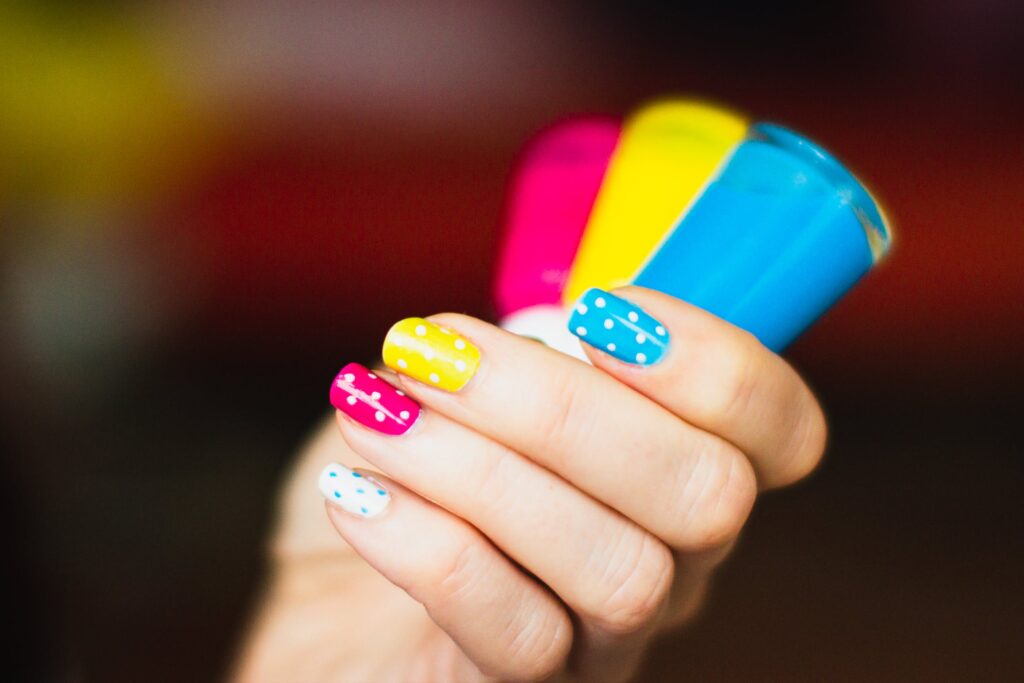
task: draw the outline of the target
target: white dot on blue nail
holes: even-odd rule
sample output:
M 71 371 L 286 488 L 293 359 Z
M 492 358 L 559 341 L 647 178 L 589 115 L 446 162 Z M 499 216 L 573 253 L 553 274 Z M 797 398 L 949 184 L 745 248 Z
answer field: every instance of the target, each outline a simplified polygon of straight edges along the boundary
M 604 308 L 606 304 L 605 298 L 601 297 L 597 297 L 594 302 L 595 306 L 599 308 Z
M 585 303 L 579 302 L 576 307 L 577 312 L 582 315 L 585 315 L 589 309 L 588 308 Z
M 576 333 L 577 335 L 582 337 L 587 335 L 587 331 L 585 327 L 579 325 L 576 329 Z
M 604 325 L 605 329 L 610 329 L 614 326 L 614 322 L 611 318 L 607 318 L 606 320 L 605 318 Z
M 637 353 L 636 356 L 636 360 L 638 363 L 642 363 L 646 362 L 647 358 L 645 354 L 643 353 Z
M 635 339 L 638 344 L 642 344 L 645 343 L 646 339 L 646 335 L 642 333 L 638 333 L 635 338 Z
M 638 320 L 638 314 L 634 311 L 630 311 L 628 314 L 628 319 L 632 322 L 636 323 Z
M 664 336 L 666 334 L 666 330 L 661 326 L 660 325 L 655 328 L 656 333 L 660 336 Z
M 608 351 L 610 351 L 614 352 L 617 348 L 615 343 L 608 343 L 606 347 Z

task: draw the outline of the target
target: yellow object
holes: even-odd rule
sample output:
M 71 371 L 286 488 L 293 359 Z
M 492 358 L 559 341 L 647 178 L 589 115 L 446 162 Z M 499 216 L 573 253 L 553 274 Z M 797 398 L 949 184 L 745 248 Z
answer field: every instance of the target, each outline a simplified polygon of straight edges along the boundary
M 384 362 L 389 368 L 427 384 L 452 392 L 459 391 L 479 369 L 480 353 L 475 346 L 457 334 L 422 318 L 407 318 L 394 324 L 386 336 L 382 353 Z
M 629 283 L 661 242 L 667 232 L 686 211 L 746 133 L 747 121 L 735 113 L 701 102 L 681 100 L 653 102 L 633 114 L 626 123 L 597 197 L 563 294 L 563 301 L 570 306 L 587 288 L 596 287 L 608 290 Z

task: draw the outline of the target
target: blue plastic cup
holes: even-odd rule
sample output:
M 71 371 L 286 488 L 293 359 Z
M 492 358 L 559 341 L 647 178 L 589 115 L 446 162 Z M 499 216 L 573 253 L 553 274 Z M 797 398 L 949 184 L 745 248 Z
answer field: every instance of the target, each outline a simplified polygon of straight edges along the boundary
M 754 334 L 769 348 L 777 352 L 785 348 L 857 282 L 889 250 L 890 229 L 880 208 L 863 185 L 828 152 L 796 133 L 771 123 L 756 123 L 714 179 L 679 220 L 634 279 L 635 284 L 667 293 L 697 305 Z

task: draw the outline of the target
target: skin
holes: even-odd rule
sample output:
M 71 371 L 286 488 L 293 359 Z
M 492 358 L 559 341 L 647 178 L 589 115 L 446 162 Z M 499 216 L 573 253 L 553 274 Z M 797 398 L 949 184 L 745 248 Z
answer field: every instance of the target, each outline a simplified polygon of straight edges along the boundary
M 635 672 L 651 639 L 688 621 L 698 610 L 714 572 L 736 542 L 759 491 L 788 485 L 810 474 L 821 458 L 827 437 L 824 416 L 811 391 L 791 367 L 750 335 L 699 309 L 651 290 L 629 287 L 615 291 L 660 320 L 672 336 L 669 351 L 659 364 L 647 367 L 627 365 L 584 344 L 593 367 L 465 315 L 444 314 L 430 318 L 470 339 L 482 352 L 481 368 L 466 387 L 453 395 L 397 375 L 381 373 L 424 406 L 420 421 L 403 437 L 381 436 L 338 413 L 305 448 L 285 487 L 273 547 L 273 576 L 235 670 L 235 681 L 470 681 L 503 680 L 625 681 Z M 318 498 L 314 482 L 329 461 L 372 468 L 393 500 L 381 517 L 355 518 Z

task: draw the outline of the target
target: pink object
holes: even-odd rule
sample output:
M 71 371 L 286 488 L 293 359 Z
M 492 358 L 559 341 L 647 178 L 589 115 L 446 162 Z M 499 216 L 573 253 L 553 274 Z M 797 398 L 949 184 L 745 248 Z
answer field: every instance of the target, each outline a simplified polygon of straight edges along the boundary
M 408 431 L 420 416 L 420 406 L 416 402 L 363 366 L 356 363 L 349 363 L 339 373 L 332 384 L 330 392 L 330 400 L 333 406 L 361 424 L 374 430 L 389 435 L 401 435 Z
M 513 175 L 508 192 L 503 233 L 494 287 L 497 312 L 501 317 L 533 305 L 560 303 L 565 282 L 621 130 L 621 124 L 614 119 L 599 117 L 581 117 L 556 124 L 537 135 L 525 149 Z

